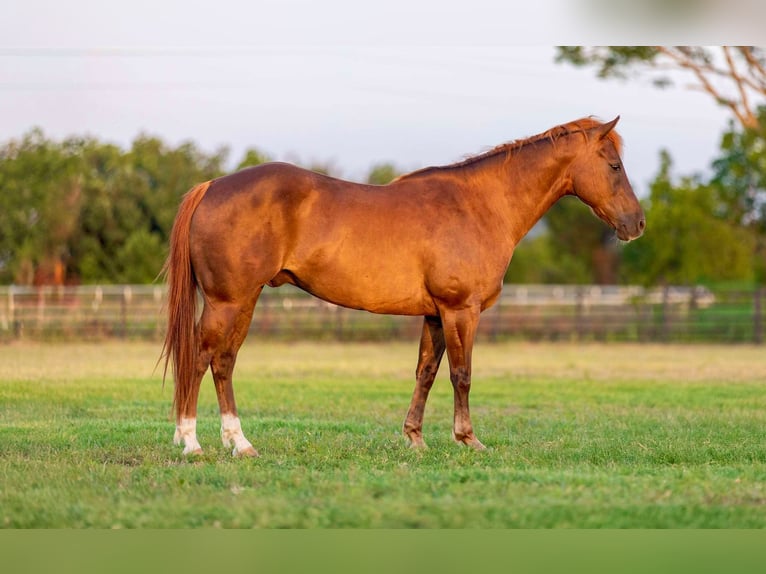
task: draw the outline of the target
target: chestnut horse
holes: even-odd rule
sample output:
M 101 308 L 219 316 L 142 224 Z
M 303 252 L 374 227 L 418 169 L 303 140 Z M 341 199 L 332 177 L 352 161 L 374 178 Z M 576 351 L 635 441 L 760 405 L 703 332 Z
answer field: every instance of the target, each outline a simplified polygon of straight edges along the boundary
M 415 386 L 402 431 L 413 447 L 424 447 L 422 427 L 425 404 L 445 349 L 454 393 L 453 440 L 478 449 L 484 448 L 474 433 L 469 413 L 472 349 L 480 314 L 497 300 L 515 246 L 557 200 L 567 194 L 578 196 L 625 241 L 640 237 L 646 225 L 642 209 L 633 192 L 620 160 L 621 140 L 613 129 L 619 118 L 605 124 L 590 118 L 570 122 L 529 138 L 508 143 L 455 164 L 418 170 L 381 187 L 347 182 L 282 163 L 263 164 L 197 185 L 183 198 L 172 231 L 166 269 L 169 284 L 168 327 L 164 345 L 165 371 L 172 360 L 174 378 L 175 442 L 184 445 L 183 454 L 202 453 L 196 434 L 196 416 L 199 387 L 204 374 L 211 367 L 220 410 L 223 445 L 233 446 L 233 455 L 258 456 L 241 429 L 232 386 L 232 374 L 237 354 L 249 328 L 255 304 L 264 286 L 291 284 L 334 304 L 375 313 L 424 316 Z M 196 319 L 197 290 L 205 301 L 200 319 Z

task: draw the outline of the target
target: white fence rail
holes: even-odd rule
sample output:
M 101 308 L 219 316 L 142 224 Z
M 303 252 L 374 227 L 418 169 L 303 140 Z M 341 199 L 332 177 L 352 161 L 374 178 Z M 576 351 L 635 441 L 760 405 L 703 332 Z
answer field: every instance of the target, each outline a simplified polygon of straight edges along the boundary
M 763 289 L 713 292 L 701 287 L 668 287 L 647 289 L 635 286 L 506 285 L 499 301 L 483 315 L 478 336 L 488 338 L 633 340 L 763 342 L 764 320 L 762 308 Z M 112 285 L 108 286 L 38 287 L 0 286 L 0 340 L 29 339 L 59 339 L 146 338 L 160 340 L 164 333 L 164 307 L 166 292 L 165 285 Z M 266 337 L 283 339 L 328 338 L 343 340 L 366 339 L 417 338 L 420 331 L 420 318 L 382 316 L 342 308 L 319 300 L 295 288 L 285 286 L 278 289 L 266 289 L 260 298 L 251 329 Z

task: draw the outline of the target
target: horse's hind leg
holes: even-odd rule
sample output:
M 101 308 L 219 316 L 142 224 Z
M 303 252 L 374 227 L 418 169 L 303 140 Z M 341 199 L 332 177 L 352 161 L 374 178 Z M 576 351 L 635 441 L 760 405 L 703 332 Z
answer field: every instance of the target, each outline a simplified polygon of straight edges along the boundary
M 182 412 L 178 414 L 174 439 L 174 444 L 179 445 L 183 443 L 184 447 L 183 452 L 184 455 L 199 455 L 203 452 L 197 438 L 196 429 L 196 419 L 198 395 L 201 381 L 209 365 L 210 359 L 210 355 L 199 354 L 197 358 L 190 399 L 182 408 Z
M 183 455 L 202 454 L 202 449 L 197 439 L 196 428 L 197 407 L 200 384 L 209 366 L 212 370 L 222 421 L 221 433 L 224 446 L 234 443 L 233 455 L 259 456 L 257 452 L 243 434 L 237 413 L 232 384 L 232 374 L 237 353 L 247 333 L 256 300 L 262 288 L 261 286 L 252 294 L 252 298 L 244 303 L 207 300 L 198 325 L 198 351 L 192 388 L 189 398 L 178 417 L 174 440 L 175 444 L 184 444 Z
M 410 446 L 414 448 L 425 448 L 426 445 L 422 437 L 422 430 L 424 411 L 427 398 L 437 373 L 445 348 L 444 334 L 440 317 L 425 317 L 424 321 L 419 350 L 419 357 L 416 372 L 416 384 L 409 409 L 403 427 L 403 432 L 410 441 Z
M 262 289 L 262 285 L 254 292 L 249 300 L 244 302 L 216 302 L 206 307 L 202 317 L 201 346 L 203 352 L 209 352 L 211 366 L 221 417 L 221 436 L 224 446 L 233 446 L 232 455 L 237 456 L 258 456 L 258 453 L 243 433 L 237 411 L 232 382 L 232 375 L 238 351 L 247 334 L 256 301 Z

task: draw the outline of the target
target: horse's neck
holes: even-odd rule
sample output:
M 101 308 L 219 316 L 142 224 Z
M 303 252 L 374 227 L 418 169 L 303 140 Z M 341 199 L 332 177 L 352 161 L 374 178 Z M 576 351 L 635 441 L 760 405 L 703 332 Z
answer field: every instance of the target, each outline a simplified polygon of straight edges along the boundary
M 497 237 L 498 241 L 506 240 L 511 251 L 558 199 L 568 192 L 571 184 L 564 175 L 577 150 L 562 142 L 557 143 L 539 142 L 533 146 L 524 147 L 512 152 L 511 158 L 501 154 L 493 154 L 465 164 L 440 168 L 428 168 L 405 177 L 406 182 L 417 178 L 445 177 L 454 182 L 455 178 L 460 181 L 459 187 L 474 201 L 480 201 L 486 211 L 492 212 L 499 217 L 499 222 L 504 228 L 504 238 Z
M 574 154 L 560 152 L 551 145 L 547 145 L 534 149 L 521 149 L 509 159 L 505 168 L 507 183 L 505 193 L 510 222 L 510 235 L 515 246 L 544 215 L 556 201 L 571 190 L 571 182 L 565 173 Z

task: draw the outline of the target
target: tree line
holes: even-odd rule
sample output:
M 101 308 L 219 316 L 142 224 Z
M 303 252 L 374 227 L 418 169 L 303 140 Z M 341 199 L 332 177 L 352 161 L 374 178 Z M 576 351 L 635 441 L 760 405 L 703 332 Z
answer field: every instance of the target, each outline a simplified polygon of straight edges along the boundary
M 644 204 L 648 230 L 640 240 L 622 245 L 608 228 L 575 198 L 563 198 L 546 214 L 542 227 L 519 244 L 505 280 L 518 283 L 761 284 L 766 280 L 766 105 L 766 66 L 763 51 L 746 47 L 721 47 L 717 56 L 713 48 L 655 47 L 561 47 L 557 60 L 582 67 L 595 67 L 600 78 L 630 78 L 632 72 L 658 73 L 653 82 L 660 88 L 671 84 L 661 74 L 671 66 L 688 71 L 716 102 L 732 110 L 732 119 L 711 165 L 712 176 L 674 174 L 671 154 L 664 150 Z M 70 137 L 58 142 L 35 129 L 0 146 L 0 284 L 148 283 L 155 280 L 164 261 L 170 229 L 182 195 L 196 183 L 223 175 L 229 165 L 227 148 L 206 153 L 191 141 L 174 147 L 156 137 L 139 135 L 128 149 L 90 137 Z M 384 163 L 371 167 L 366 182 L 384 185 L 400 173 L 394 164 Z M 269 161 L 268 155 L 256 148 L 247 149 L 236 169 Z M 331 164 L 305 166 L 333 176 Z M 732 92 L 723 93 L 720 78 L 731 80 Z
M 37 129 L 0 146 L 0 284 L 148 283 L 155 280 L 164 260 L 170 230 L 182 195 L 196 183 L 222 175 L 227 169 L 227 150 L 206 153 L 190 141 L 174 147 L 155 137 L 139 136 L 127 150 L 92 138 L 73 137 L 57 142 Z M 611 230 L 575 198 L 563 198 L 546 214 L 541 230 L 524 239 L 516 251 L 506 279 L 516 283 L 602 283 L 652 284 L 763 283 L 766 273 L 766 108 L 760 109 L 758 129 L 731 127 L 722 138 L 719 155 L 712 163 L 711 177 L 674 175 L 670 153 L 662 151 L 657 172 L 644 203 L 649 228 L 642 239 L 622 245 Z M 365 181 L 384 185 L 400 173 L 393 164 L 384 163 L 371 167 Z M 236 167 L 240 168 L 269 161 L 268 155 L 250 148 Z M 311 169 L 332 174 L 332 167 L 314 164 Z
M 197 183 L 220 176 L 227 172 L 229 151 L 224 148 L 208 154 L 191 141 L 173 147 L 157 137 L 142 135 L 136 138 L 128 149 L 90 137 L 70 137 L 60 141 L 47 137 L 41 129 L 35 128 L 22 136 L 0 145 L 0 284 L 31 285 L 97 283 L 150 283 L 156 279 L 166 256 L 169 235 L 178 206 L 184 193 Z M 399 173 L 390 163 L 372 166 L 367 179 L 369 183 L 385 184 Z M 267 162 L 271 158 L 255 147 L 245 151 L 235 170 Z M 333 165 L 313 163 L 306 168 L 333 175 Z

